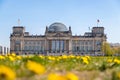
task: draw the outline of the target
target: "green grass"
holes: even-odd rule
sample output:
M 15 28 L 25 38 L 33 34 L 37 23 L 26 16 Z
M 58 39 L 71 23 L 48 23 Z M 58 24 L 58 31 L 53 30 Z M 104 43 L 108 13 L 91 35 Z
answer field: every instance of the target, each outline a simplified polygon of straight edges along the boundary
M 52 72 L 63 74 L 65 74 L 67 72 L 71 72 L 75 74 L 79 77 L 80 80 L 98 80 L 96 79 L 105 80 L 120 80 L 120 62 L 116 63 L 114 60 L 117 59 L 119 61 L 120 59 L 120 57 L 113 57 L 115 56 L 108 57 L 110 56 L 106 57 L 101 56 L 97 57 L 90 57 L 90 59 L 87 59 L 89 63 L 87 64 L 83 63 L 82 57 L 84 57 L 85 56 L 80 56 L 80 58 L 77 58 L 77 56 L 64 58 L 59 58 L 63 56 L 51 56 L 53 58 L 55 59 L 51 59 L 47 58 L 50 57 L 50 56 L 43 56 L 44 58 L 39 57 L 39 55 L 34 55 L 36 56 L 28 57 L 23 57 L 19 60 L 17 59 L 13 61 L 10 60 L 8 56 L 4 59 L 0 59 L 0 65 L 5 65 L 9 67 L 16 72 L 17 78 L 16 76 L 16 80 L 47 80 L 47 76 Z M 44 74 L 40 75 L 38 75 L 32 72 L 27 69 L 26 64 L 28 60 L 34 61 L 42 65 L 46 68 L 46 72 Z M 108 62 L 108 58 L 109 59 L 113 60 L 112 62 Z M 12 56 L 14 58 L 16 58 L 16 56 Z M 10 56 L 12 55 L 8 55 Z

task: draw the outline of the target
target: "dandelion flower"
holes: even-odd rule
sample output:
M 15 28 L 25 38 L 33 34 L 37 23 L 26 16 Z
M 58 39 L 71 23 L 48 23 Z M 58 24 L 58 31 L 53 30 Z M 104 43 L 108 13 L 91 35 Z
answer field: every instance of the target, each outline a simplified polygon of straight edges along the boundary
M 54 62 L 55 58 L 55 57 L 48 56 L 49 61 L 50 60 L 53 60 Z
M 15 80 L 16 76 L 15 72 L 8 67 L 3 65 L 0 65 L 0 80 L 2 79 L 3 80 Z
M 88 58 L 86 57 L 82 57 L 83 63 L 88 64 L 89 64 Z
M 120 72 L 117 72 L 116 76 L 120 79 Z
M 50 73 L 48 76 L 48 80 L 68 80 L 65 76 L 58 74 L 54 73 Z
M 4 60 L 6 58 L 4 56 L 0 55 L 0 60 Z
M 90 56 L 85 56 L 89 61 L 91 59 Z
M 15 57 L 16 55 L 17 54 L 13 53 L 10 55 Z
M 20 60 L 23 58 L 20 56 L 16 56 L 17 59 Z
M 75 58 L 75 56 L 73 55 L 69 55 L 69 58 Z
M 77 76 L 73 73 L 71 72 L 69 72 L 66 74 L 67 80 L 79 80 Z
M 107 62 L 110 63 L 114 60 L 111 59 L 108 59 Z
M 80 56 L 77 56 L 76 59 L 80 59 Z
M 114 61 L 116 64 L 120 64 L 120 60 L 116 59 L 114 59 Z
M 64 59 L 67 59 L 69 57 L 66 55 L 62 55 L 63 60 Z
M 83 63 L 88 64 L 89 64 L 88 60 L 83 60 Z
M 26 66 L 27 66 L 28 69 L 33 72 L 37 74 L 43 74 L 45 71 L 45 67 L 38 63 L 33 61 L 28 61 Z
M 42 55 L 39 55 L 39 58 L 44 59 L 46 58 Z
M 15 57 L 11 56 L 9 56 L 10 61 L 15 61 Z

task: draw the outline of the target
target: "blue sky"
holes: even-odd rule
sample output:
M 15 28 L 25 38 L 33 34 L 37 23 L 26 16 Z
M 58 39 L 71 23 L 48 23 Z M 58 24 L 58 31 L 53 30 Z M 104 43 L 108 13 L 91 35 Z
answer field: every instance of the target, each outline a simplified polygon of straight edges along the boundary
M 120 36 L 119 38 L 120 30 L 120 0 L 0 0 L 0 41 L 0 45 L 7 46 L 9 46 L 10 42 L 8 41 L 10 41 L 9 36 L 10 38 L 10 33 L 12 33 L 12 27 L 18 25 L 18 19 L 20 19 L 20 24 L 21 26 L 25 26 L 26 30 L 27 31 L 31 33 L 29 34 L 44 34 L 45 30 L 45 27 L 55 22 L 60 22 L 64 24 L 68 27 L 71 26 L 73 35 L 74 34 L 81 35 L 85 34 L 83 33 L 89 31 L 89 28 L 87 27 L 92 27 L 97 25 L 96 21 L 97 21 L 98 18 L 100 21 L 99 26 L 104 26 L 105 28 L 105 33 L 106 33 L 108 38 L 107 41 L 115 43 L 120 42 Z

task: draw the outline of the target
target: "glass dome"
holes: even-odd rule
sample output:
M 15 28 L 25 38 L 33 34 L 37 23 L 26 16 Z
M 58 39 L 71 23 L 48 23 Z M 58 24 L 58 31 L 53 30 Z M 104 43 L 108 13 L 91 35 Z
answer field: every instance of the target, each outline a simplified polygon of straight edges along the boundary
M 54 22 L 56 23 L 51 24 L 49 27 L 48 31 L 57 32 L 61 32 L 68 31 L 67 27 L 63 24 L 58 22 Z

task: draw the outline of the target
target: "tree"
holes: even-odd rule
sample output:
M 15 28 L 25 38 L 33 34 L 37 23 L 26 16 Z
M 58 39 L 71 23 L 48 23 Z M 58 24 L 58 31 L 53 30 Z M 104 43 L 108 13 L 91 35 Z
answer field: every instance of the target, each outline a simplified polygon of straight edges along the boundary
M 120 47 L 118 47 L 117 52 L 119 55 L 120 53 Z
M 103 42 L 102 47 L 102 52 L 107 55 L 113 55 L 115 52 L 115 50 L 111 48 L 110 44 L 106 42 Z
M 114 50 L 115 48 L 115 53 L 120 54 L 120 47 L 115 47 Z

